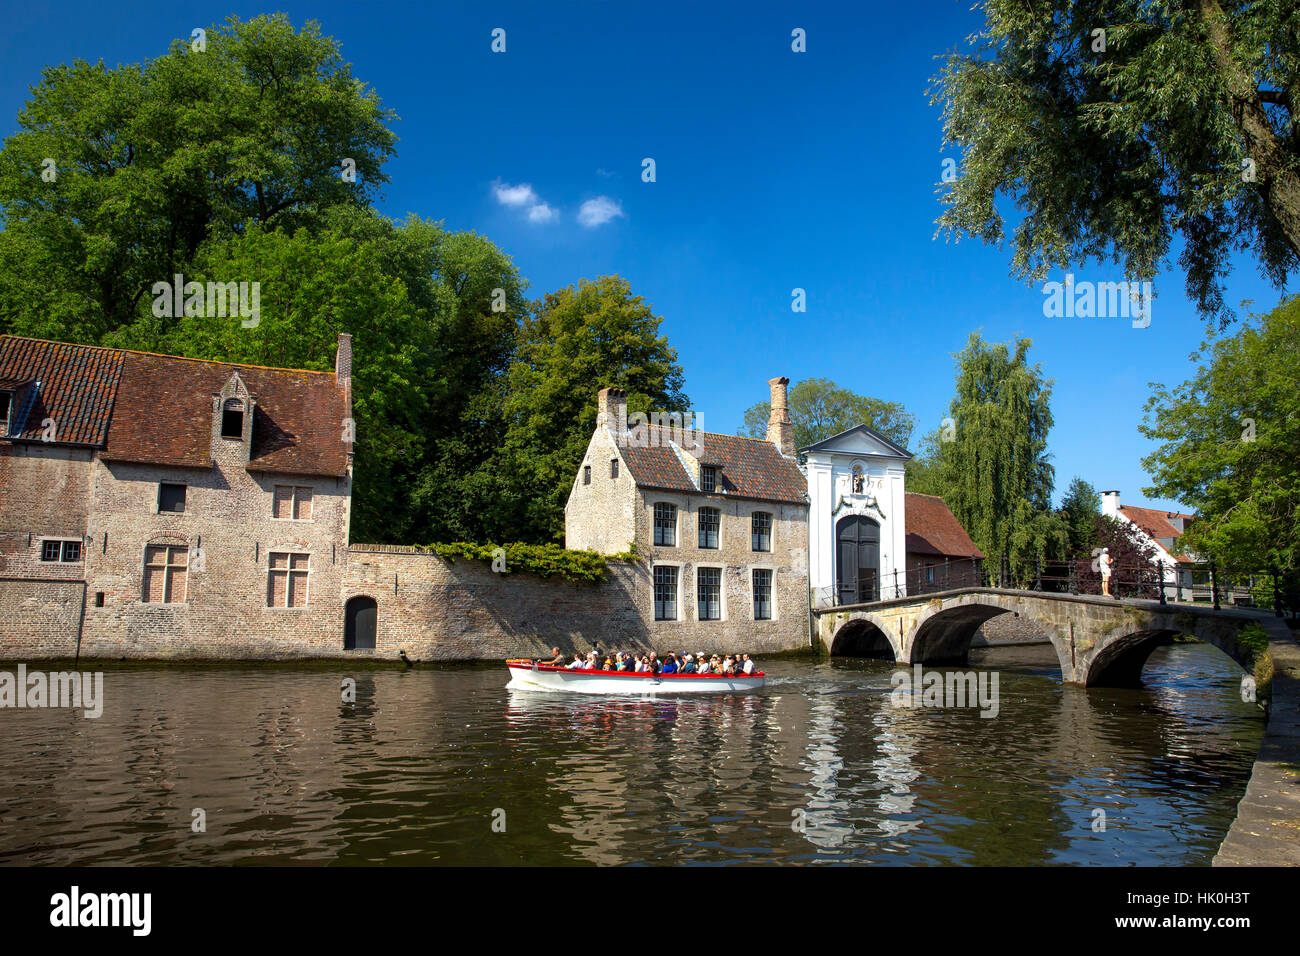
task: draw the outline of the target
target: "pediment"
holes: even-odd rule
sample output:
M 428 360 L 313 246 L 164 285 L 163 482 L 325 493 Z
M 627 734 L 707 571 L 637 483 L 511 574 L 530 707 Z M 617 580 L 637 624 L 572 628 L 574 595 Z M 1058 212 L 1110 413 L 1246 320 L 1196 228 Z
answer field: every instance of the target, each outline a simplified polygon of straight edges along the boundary
M 870 457 L 906 461 L 912 457 L 911 453 L 895 443 L 885 436 L 864 425 L 860 425 L 800 450 L 821 455 L 840 455 L 852 457 Z

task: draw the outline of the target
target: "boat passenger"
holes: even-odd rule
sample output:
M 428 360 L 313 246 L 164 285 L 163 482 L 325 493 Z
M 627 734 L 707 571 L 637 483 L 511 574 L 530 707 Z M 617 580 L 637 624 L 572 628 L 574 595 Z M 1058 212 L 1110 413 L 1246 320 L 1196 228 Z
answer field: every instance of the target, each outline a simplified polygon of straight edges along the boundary
M 576 670 L 583 669 L 584 660 L 580 653 L 576 654 L 574 659 L 567 667 L 567 669 L 572 669 Z
M 661 669 L 661 673 L 668 674 L 674 674 L 678 672 L 678 667 L 674 655 L 670 654 L 666 657 Z
M 692 655 L 689 653 L 685 655 L 683 663 L 680 670 L 680 673 L 685 674 L 691 674 L 696 673 L 697 668 Z
M 652 650 L 649 654 L 647 661 L 647 671 L 656 675 L 661 672 L 661 663 L 657 656 L 656 652 Z
M 742 672 L 747 675 L 753 674 L 755 670 L 755 663 L 748 654 L 744 654 L 743 659 Z
M 553 666 L 565 666 L 565 660 L 558 647 L 554 647 L 552 652 L 553 656 L 550 660 L 539 660 L 538 663 Z

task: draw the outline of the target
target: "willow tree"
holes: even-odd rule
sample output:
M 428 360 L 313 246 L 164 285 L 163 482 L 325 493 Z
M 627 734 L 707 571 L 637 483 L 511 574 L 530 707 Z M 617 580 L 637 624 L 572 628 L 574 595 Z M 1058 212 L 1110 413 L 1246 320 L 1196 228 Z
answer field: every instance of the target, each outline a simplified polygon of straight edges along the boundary
M 984 0 L 985 28 L 972 39 L 973 51 L 950 54 L 932 90 L 934 102 L 942 104 L 945 141 L 961 152 L 960 175 L 945 176 L 939 231 L 1000 244 L 1005 235 L 995 196 L 1009 195 L 1024 213 L 1013 238 L 1012 274 L 1028 281 L 1040 281 L 1052 269 L 1087 261 L 1116 262 L 1130 280 L 1153 280 L 1178 234 L 1188 293 L 1205 317 L 1231 322 L 1221 285 L 1232 253 L 1246 250 L 1255 256 L 1264 275 L 1279 287 L 1300 262 L 1300 142 L 1295 113 L 1300 54 L 1300 4 L 1286 0 Z
M 1047 436 L 1053 422 L 1050 406 L 1051 382 L 1044 378 L 1038 365 L 1029 365 L 1030 339 L 1017 339 L 1012 343 L 989 344 L 974 332 L 964 350 L 957 354 L 956 392 L 949 406 L 949 420 L 936 436 L 934 458 L 929 467 L 930 488 L 941 495 L 977 545 L 994 562 L 1006 555 L 1018 580 L 1031 576 L 1036 558 L 1058 556 L 1068 543 L 1064 523 L 1050 508 L 1055 473 L 1047 449 Z

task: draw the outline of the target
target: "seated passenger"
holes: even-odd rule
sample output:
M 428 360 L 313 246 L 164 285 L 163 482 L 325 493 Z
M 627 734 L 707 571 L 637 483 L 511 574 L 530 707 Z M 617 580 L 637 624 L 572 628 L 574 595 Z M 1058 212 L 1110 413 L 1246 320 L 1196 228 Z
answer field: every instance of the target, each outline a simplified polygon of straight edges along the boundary
M 567 669 L 583 669 L 584 659 L 581 654 L 575 654 L 575 658 L 571 663 L 567 665 Z
M 696 673 L 697 668 L 692 655 L 690 654 L 686 654 L 679 672 L 683 674 L 691 674 Z
M 564 657 L 561 653 L 559 647 L 554 647 L 552 651 L 552 658 L 538 661 L 541 664 L 555 666 L 564 666 L 565 662 Z
M 743 654 L 743 661 L 742 670 L 744 674 L 749 675 L 754 673 L 756 669 L 755 663 L 748 654 Z
M 661 669 L 661 673 L 668 674 L 673 674 L 678 672 L 678 667 L 674 655 L 670 654 L 666 657 Z

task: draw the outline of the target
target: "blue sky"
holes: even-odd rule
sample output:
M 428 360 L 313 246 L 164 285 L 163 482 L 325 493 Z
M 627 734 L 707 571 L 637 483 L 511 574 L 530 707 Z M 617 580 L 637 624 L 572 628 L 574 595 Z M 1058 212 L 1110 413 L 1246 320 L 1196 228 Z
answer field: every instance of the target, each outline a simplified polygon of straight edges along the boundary
M 535 296 L 601 274 L 618 273 L 652 304 L 685 369 L 688 393 L 707 430 L 735 432 L 748 405 L 766 399 L 768 377 L 826 377 L 861 393 L 901 402 L 920 420 L 913 445 L 944 418 L 953 384 L 953 357 L 973 329 L 998 342 L 1019 334 L 1033 339 L 1032 357 L 1054 381 L 1051 443 L 1059 496 L 1074 474 L 1139 504 L 1147 477 L 1139 462 L 1152 446 L 1136 432 L 1152 380 L 1172 384 L 1187 378 L 1203 330 L 1176 270 L 1160 276 L 1150 327 L 1137 330 L 1124 318 L 1044 318 L 1043 292 L 1008 276 L 1009 250 L 935 238 L 936 190 L 944 158 L 938 112 L 926 95 L 939 55 L 960 45 L 982 22 L 967 0 L 927 0 L 907 5 L 608 3 L 311 3 L 248 4 L 134 3 L 108 8 L 79 0 L 50 7 L 4 0 L 0 44 L 0 129 L 7 135 L 42 66 L 82 58 L 115 65 L 159 55 L 172 39 L 226 18 L 283 10 L 297 26 L 310 17 L 341 43 L 344 56 L 396 114 L 397 155 L 389 162 L 381 209 L 398 220 L 412 213 L 486 235 L 512 256 Z M 1280 297 L 1244 259 L 1229 277 L 1228 301 L 1267 308 Z M 1079 279 L 1113 280 L 1123 277 L 1087 265 L 1074 270 Z M 807 53 L 791 52 L 791 30 L 806 30 Z M 807 312 L 791 312 L 791 292 L 806 289 Z M 655 159 L 657 182 L 641 182 L 642 159 Z M 493 29 L 506 30 L 506 53 L 491 52 Z

